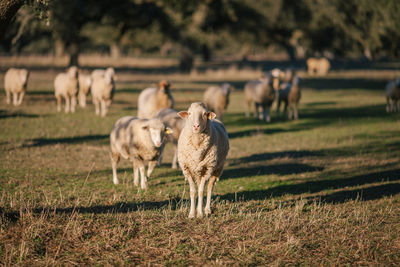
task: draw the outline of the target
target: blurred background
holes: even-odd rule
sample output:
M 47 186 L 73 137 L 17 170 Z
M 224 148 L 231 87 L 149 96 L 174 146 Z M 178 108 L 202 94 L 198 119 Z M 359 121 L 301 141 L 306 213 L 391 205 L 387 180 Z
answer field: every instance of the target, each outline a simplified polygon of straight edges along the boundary
M 365 67 L 372 61 L 388 61 L 398 59 L 400 55 L 400 0 L 349 0 L 345 1 L 339 0 L 205 0 L 201 1 L 181 0 L 82 0 L 1 0 L 3 6 L 12 5 L 17 14 L 0 26 L 0 67 L 4 69 L 11 65 L 47 65 L 63 67 L 70 65 L 90 67 L 106 66 L 146 68 L 152 66 L 154 71 L 170 71 L 189 72 L 195 70 L 201 71 L 205 64 L 223 64 L 227 62 L 234 62 L 241 64 L 271 60 L 289 62 L 294 66 L 309 56 L 323 56 L 329 58 L 335 68 L 335 62 L 361 62 Z

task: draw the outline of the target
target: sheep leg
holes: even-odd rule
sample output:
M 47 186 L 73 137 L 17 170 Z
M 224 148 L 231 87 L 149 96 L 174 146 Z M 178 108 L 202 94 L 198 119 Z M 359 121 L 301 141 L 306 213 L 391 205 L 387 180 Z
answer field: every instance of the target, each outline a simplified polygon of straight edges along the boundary
M 245 111 L 245 115 L 247 118 L 250 117 L 250 113 L 251 101 L 247 100 L 246 100 Z
M 190 193 L 191 203 L 189 215 L 188 217 L 190 218 L 194 218 L 195 216 L 195 200 L 196 190 L 196 186 L 192 178 L 193 177 L 187 177 L 188 181 L 189 181 L 190 189 Z M 186 178 L 186 175 L 185 176 Z
M 6 91 L 6 103 L 9 104 L 11 103 L 11 94 L 7 89 Z
M 386 99 L 386 112 L 389 113 L 390 111 L 390 99 L 388 96 Z
M 148 187 L 147 182 L 147 178 L 145 174 L 145 167 L 143 161 L 139 160 L 136 161 L 138 166 L 139 166 L 139 169 L 141 177 L 141 189 L 146 190 Z
M 255 112 L 254 117 L 257 119 L 261 119 L 261 116 L 260 118 L 261 114 L 259 113 L 260 105 L 256 103 L 255 104 Z
M 157 161 L 149 161 L 148 165 L 147 176 L 147 177 L 151 177 L 150 176 L 154 169 L 157 164 Z
M 25 92 L 23 91 L 19 94 L 18 105 L 21 105 L 25 94 Z
M 100 115 L 99 102 L 96 98 L 93 98 L 93 102 L 95 106 L 95 113 L 96 115 Z
M 139 185 L 139 172 L 138 163 L 134 160 L 133 159 L 132 163 L 134 178 L 134 185 L 138 187 Z
M 209 181 L 208 183 L 207 190 L 207 199 L 205 209 L 205 215 L 207 216 L 211 214 L 211 207 L 210 209 L 211 200 L 212 190 L 215 182 L 217 178 L 218 177 L 212 176 Z
M 292 119 L 293 111 L 294 107 L 290 106 L 289 105 L 288 119 L 291 120 Z
M 270 108 L 268 107 L 263 107 L 263 120 L 264 120 L 269 123 L 270 121 L 270 113 L 269 115 L 270 111 Z
M 277 115 L 279 115 L 280 111 L 281 100 L 279 97 L 278 99 L 276 111 Z
M 83 94 L 79 94 L 79 103 L 80 107 L 84 108 L 85 106 L 86 108 L 86 95 L 82 93 Z
M 172 162 L 172 169 L 176 169 L 178 168 L 177 161 L 177 157 L 178 153 L 177 148 L 177 144 L 175 144 L 174 147 L 174 156 Z
M 60 112 L 61 110 L 61 103 L 62 99 L 61 101 L 61 96 L 56 96 L 57 102 L 57 111 Z
M 299 105 L 295 104 L 294 109 L 294 119 L 297 120 L 298 118 L 298 106 Z
M 107 112 L 107 106 L 106 101 L 102 99 L 101 102 L 101 117 L 105 117 Z
M 288 101 L 284 101 L 284 113 L 286 114 L 287 113 L 288 105 Z
M 199 185 L 198 186 L 198 195 L 197 212 L 197 217 L 199 218 L 203 217 L 203 209 L 202 211 L 203 205 L 203 199 L 205 183 L 207 179 L 203 176 L 200 181 Z
M 65 106 L 65 113 L 68 113 L 70 110 L 70 100 L 69 96 L 66 96 L 65 99 L 65 103 L 66 101 Z
M 119 181 L 117 177 L 117 165 L 120 159 L 120 155 L 117 153 L 115 153 L 111 152 L 110 154 L 112 166 L 113 178 L 113 183 L 115 184 L 119 184 Z
M 16 106 L 17 106 L 18 102 L 18 100 L 17 97 L 18 99 L 18 94 L 17 93 L 13 93 L 13 105 Z
M 71 97 L 71 112 L 74 113 L 75 111 L 75 107 L 77 103 L 76 95 L 75 97 L 75 95 Z

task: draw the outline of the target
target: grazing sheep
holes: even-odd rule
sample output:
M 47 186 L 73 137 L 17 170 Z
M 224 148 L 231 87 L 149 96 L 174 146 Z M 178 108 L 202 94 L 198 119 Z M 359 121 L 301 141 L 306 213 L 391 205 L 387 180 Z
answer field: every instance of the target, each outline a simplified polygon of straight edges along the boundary
M 212 111 L 216 113 L 217 117 L 221 120 L 223 119 L 223 116 L 226 110 L 229 103 L 229 98 L 231 89 L 231 85 L 229 83 L 225 83 L 221 85 L 223 86 L 212 86 L 207 89 L 204 94 L 204 103 L 209 111 Z
M 25 95 L 29 74 L 28 70 L 24 69 L 22 69 L 10 68 L 6 73 L 4 79 L 6 95 L 6 103 L 9 104 L 11 103 L 11 93 L 13 96 L 13 104 L 14 106 L 21 105 L 24 95 Z
M 315 73 L 318 75 L 326 75 L 328 72 L 330 68 L 330 64 L 328 59 L 324 58 L 318 58 L 320 59 L 314 58 L 309 58 L 306 63 L 307 63 L 308 73 L 309 75 L 313 75 Z
M 57 75 L 54 82 L 55 92 L 55 96 L 57 100 L 57 111 L 60 112 L 61 110 L 61 103 L 63 97 L 65 100 L 65 113 L 71 112 L 75 112 L 75 108 L 77 101 L 76 97 L 78 92 L 79 87 L 78 80 L 78 68 L 75 66 L 73 66 L 68 69 L 66 73 L 61 73 Z
M 79 73 L 79 79 L 78 77 L 79 84 L 79 88 L 78 99 L 80 107 L 84 108 L 85 106 L 86 108 L 86 98 L 89 93 L 92 82 L 92 80 L 91 75 L 87 74 Z
M 110 106 L 115 90 L 115 86 L 114 79 L 115 73 L 113 68 L 109 68 L 103 72 L 96 70 L 92 72 L 92 84 L 91 88 L 92 100 L 95 106 L 95 111 L 96 115 L 100 115 L 100 108 L 101 110 L 101 116 L 104 117 L 106 116 L 108 107 Z
M 287 108 L 289 105 L 289 109 L 288 118 L 292 120 L 292 117 L 297 120 L 298 118 L 298 104 L 300 100 L 301 96 L 301 92 L 299 84 L 300 83 L 300 79 L 298 76 L 294 76 L 291 82 L 289 83 L 283 83 L 280 88 L 279 93 L 277 105 L 277 113 L 279 114 L 281 102 L 284 102 L 285 106 L 284 107 L 284 111 L 286 114 Z
M 177 169 L 178 165 L 177 164 L 177 146 L 179 137 L 182 130 L 184 126 L 184 121 L 180 116 L 179 118 L 178 112 L 172 109 L 168 108 L 163 108 L 165 109 L 162 109 L 157 113 L 156 118 L 159 118 L 164 124 L 172 129 L 173 133 L 174 134 L 167 136 L 169 137 L 165 140 L 172 143 L 174 147 L 174 155 L 172 163 L 172 167 L 173 169 Z M 159 158 L 158 163 L 160 165 L 162 161 L 162 153 Z
M 145 119 L 140 119 L 130 116 L 126 116 L 119 119 L 115 124 L 110 134 L 111 156 L 112 169 L 113 173 L 113 181 L 115 185 L 119 183 L 117 176 L 117 165 L 121 156 L 132 161 L 134 173 L 134 185 L 139 186 L 139 170 L 141 177 L 141 189 L 147 189 L 147 179 L 151 174 L 155 166 L 164 146 L 164 138 L 165 134 L 169 134 L 173 131 L 164 125 L 159 119 L 153 119 L 149 120 Z M 145 160 L 148 164 L 147 176 L 145 173 Z
M 254 112 L 255 117 L 265 121 L 270 122 L 270 118 L 269 111 L 274 101 L 275 97 L 275 91 L 272 84 L 274 79 L 271 74 L 267 74 L 258 80 L 253 80 L 248 82 L 245 86 L 244 90 L 245 94 L 246 108 L 246 117 L 249 117 L 250 113 L 250 107 L 254 102 L 255 108 L 255 114 Z M 261 108 L 261 114 L 259 112 Z
M 386 112 L 391 112 L 400 111 L 400 79 L 398 78 L 394 80 L 389 82 L 386 86 L 386 102 L 387 100 L 386 108 Z
M 196 188 L 195 183 L 197 183 L 198 188 L 197 217 L 202 217 L 203 213 L 202 209 L 203 205 L 203 196 L 205 184 L 208 180 L 207 195 L 207 200 L 205 208 L 205 214 L 208 215 L 212 212 L 210 206 L 211 200 L 211 196 L 214 183 L 218 180 L 223 171 L 224 165 L 229 149 L 229 142 L 227 133 L 222 122 L 215 119 L 216 114 L 207 110 L 204 104 L 200 102 L 190 104 L 188 111 L 180 111 L 178 115 L 186 120 L 184 127 L 178 141 L 178 160 L 183 173 L 185 177 L 188 181 L 190 186 L 190 192 L 191 204 L 189 218 L 195 217 L 195 200 Z
M 173 108 L 174 100 L 170 92 L 170 84 L 164 80 L 159 82 L 158 88 L 147 88 L 141 92 L 138 98 L 138 118 L 145 118 L 149 119 L 154 117 L 160 109 L 165 108 Z

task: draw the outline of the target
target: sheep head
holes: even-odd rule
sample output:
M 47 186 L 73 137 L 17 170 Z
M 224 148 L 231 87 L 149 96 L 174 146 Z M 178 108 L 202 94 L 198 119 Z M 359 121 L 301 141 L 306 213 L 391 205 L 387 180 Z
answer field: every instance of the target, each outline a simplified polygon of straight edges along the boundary
M 165 126 L 163 122 L 159 119 L 157 118 L 153 118 L 155 119 L 148 120 L 143 123 L 142 127 L 141 127 L 143 131 L 147 131 L 150 135 L 152 141 L 155 147 L 161 147 L 162 144 L 166 135 L 169 135 L 173 133 L 173 130 L 170 128 Z
M 171 84 L 167 81 L 165 80 L 163 80 L 159 82 L 158 87 L 161 92 L 163 92 L 167 94 L 168 93 L 171 86 Z
M 186 122 L 190 127 L 193 133 L 203 133 L 206 128 L 209 120 L 215 119 L 216 115 L 214 112 L 207 111 L 207 110 L 204 104 L 200 102 L 194 102 L 196 103 L 192 103 L 188 110 L 189 111 L 182 111 L 178 112 L 178 115 L 182 118 L 187 119 Z

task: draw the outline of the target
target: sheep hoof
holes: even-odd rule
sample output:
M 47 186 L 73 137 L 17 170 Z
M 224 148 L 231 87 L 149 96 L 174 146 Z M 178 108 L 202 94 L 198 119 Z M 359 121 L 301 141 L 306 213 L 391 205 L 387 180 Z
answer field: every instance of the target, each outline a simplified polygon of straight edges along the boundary
M 195 213 L 193 211 L 191 214 L 190 212 L 188 218 L 192 219 L 193 218 L 195 217 Z
M 206 207 L 205 212 L 206 217 L 207 217 L 211 214 L 211 210 L 207 208 Z
M 115 184 L 119 184 L 119 180 L 117 179 L 113 179 L 113 183 Z

